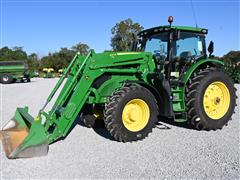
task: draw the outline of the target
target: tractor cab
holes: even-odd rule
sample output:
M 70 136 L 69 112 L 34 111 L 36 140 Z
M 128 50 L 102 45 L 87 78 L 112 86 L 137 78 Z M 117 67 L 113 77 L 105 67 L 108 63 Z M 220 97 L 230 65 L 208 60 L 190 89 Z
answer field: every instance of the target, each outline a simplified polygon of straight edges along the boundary
M 137 46 L 138 50 L 146 52 L 150 52 L 153 54 L 153 58 L 158 67 L 158 71 L 165 69 L 166 76 L 170 76 L 171 72 L 179 72 L 181 75 L 182 70 L 186 68 L 186 66 L 190 64 L 199 59 L 206 58 L 207 56 L 206 49 L 205 36 L 209 30 L 202 28 L 198 28 L 183 26 L 171 26 L 171 22 L 169 26 L 160 26 L 149 29 L 142 31 L 138 34 L 140 38 L 139 44 Z
M 168 55 L 168 44 L 172 50 L 172 54 L 174 58 L 195 58 L 197 57 L 206 55 L 205 34 L 207 34 L 207 30 L 205 29 L 188 27 L 184 26 L 172 26 L 171 28 L 168 26 L 161 26 L 153 28 L 142 31 L 139 35 L 141 38 L 141 47 L 143 51 L 148 52 L 152 52 L 153 55 L 161 56 L 161 58 L 166 59 Z M 171 46 L 169 42 L 170 39 L 168 38 L 172 38 L 171 41 L 172 39 Z M 171 35 L 171 37 L 168 36 Z

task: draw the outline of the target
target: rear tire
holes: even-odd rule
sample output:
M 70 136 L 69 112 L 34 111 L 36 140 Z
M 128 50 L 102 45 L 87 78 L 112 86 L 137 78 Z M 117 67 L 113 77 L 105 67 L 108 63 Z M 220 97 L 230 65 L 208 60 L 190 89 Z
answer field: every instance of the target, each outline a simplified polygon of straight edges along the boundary
M 189 81 L 186 97 L 187 103 L 187 113 L 191 123 L 196 129 L 201 130 L 213 130 L 220 129 L 227 124 L 231 117 L 234 112 L 236 101 L 236 97 L 234 85 L 231 80 L 229 76 L 219 69 L 211 67 L 206 69 L 197 71 Z
M 13 79 L 11 75 L 7 74 L 4 74 L 0 76 L 0 82 L 4 84 L 9 84 L 13 82 Z
M 140 140 L 145 138 L 151 132 L 157 121 L 158 113 L 158 109 L 156 100 L 152 93 L 147 89 L 141 86 L 134 85 L 122 86 L 119 90 L 118 90 L 113 93 L 109 100 L 105 105 L 105 110 L 104 119 L 105 125 L 110 134 L 114 137 L 115 140 L 122 142 L 128 142 Z

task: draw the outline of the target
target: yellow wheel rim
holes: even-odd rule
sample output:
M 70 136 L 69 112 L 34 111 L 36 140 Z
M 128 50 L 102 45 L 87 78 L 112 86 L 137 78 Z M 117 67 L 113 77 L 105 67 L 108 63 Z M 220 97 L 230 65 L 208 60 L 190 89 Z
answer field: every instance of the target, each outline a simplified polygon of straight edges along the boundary
M 147 124 L 149 120 L 150 116 L 150 111 L 149 107 L 145 101 L 140 99 L 133 99 L 126 104 L 122 112 L 122 120 L 125 127 L 129 130 L 133 132 L 136 132 L 142 130 Z
M 227 112 L 229 108 L 230 104 L 230 94 L 228 89 L 226 85 L 223 83 L 219 81 L 218 81 L 211 83 L 207 88 L 204 94 L 203 101 L 204 109 L 206 113 L 208 116 L 209 117 L 214 120 L 218 120 L 224 116 Z

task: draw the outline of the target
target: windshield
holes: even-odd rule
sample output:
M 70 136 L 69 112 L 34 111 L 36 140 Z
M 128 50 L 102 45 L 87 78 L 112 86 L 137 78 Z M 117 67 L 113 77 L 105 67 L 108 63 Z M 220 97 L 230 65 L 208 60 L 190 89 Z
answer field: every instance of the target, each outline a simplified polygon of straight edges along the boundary
M 183 32 L 180 34 L 180 38 L 176 41 L 174 43 L 174 48 L 173 46 L 174 53 L 173 53 L 175 57 L 179 57 L 183 58 L 190 57 L 194 57 L 204 55 L 204 36 L 197 34 L 185 32 Z
M 186 59 L 190 58 L 194 58 L 198 56 L 205 55 L 205 43 L 204 45 L 205 39 L 204 41 L 205 36 L 201 34 L 194 33 L 188 32 L 182 32 L 178 35 L 178 39 L 177 37 L 177 33 L 174 37 L 175 39 L 172 44 L 174 58 L 182 58 Z M 149 36 L 143 38 L 141 46 L 142 46 L 145 52 L 150 52 L 153 54 L 159 55 L 164 58 L 166 58 L 168 49 L 167 47 L 168 43 L 168 32 L 164 32 L 157 34 L 153 34 Z
M 167 32 L 163 32 L 165 33 L 157 34 L 153 35 L 146 38 L 145 50 L 143 51 L 147 52 L 151 52 L 153 54 L 158 54 L 166 57 L 167 55 L 167 47 L 168 39 L 167 41 L 168 37 L 167 39 L 168 34 Z

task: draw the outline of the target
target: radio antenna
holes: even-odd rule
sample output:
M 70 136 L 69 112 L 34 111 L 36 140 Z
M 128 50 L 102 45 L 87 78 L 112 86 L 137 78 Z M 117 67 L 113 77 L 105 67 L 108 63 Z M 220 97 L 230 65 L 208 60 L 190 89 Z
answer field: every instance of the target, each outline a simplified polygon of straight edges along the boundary
M 198 27 L 198 25 L 196 16 L 195 11 L 192 0 L 190 0 L 191 7 L 194 19 L 196 26 L 197 29 Z

